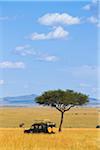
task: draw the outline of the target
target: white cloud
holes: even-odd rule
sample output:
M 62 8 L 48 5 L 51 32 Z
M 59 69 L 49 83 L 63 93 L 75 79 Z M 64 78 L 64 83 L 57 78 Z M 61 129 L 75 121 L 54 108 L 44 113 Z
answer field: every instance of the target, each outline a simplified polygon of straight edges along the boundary
M 36 58 L 41 61 L 54 62 L 58 60 L 58 57 L 57 57 L 53 55 L 43 54 L 45 55 L 41 54 L 42 55 L 38 55 L 40 56 Z
M 19 18 L 22 18 L 24 16 L 20 14 L 21 15 L 8 16 L 0 16 L 0 21 L 13 21 Z
M 95 25 L 98 27 L 100 27 L 100 21 L 99 23 L 100 17 L 98 14 L 97 16 L 98 11 L 98 7 L 97 9 L 98 3 L 100 1 L 96 0 L 92 0 L 91 3 L 88 4 L 83 7 L 84 10 L 91 11 L 94 9 L 96 13 L 96 15 L 95 16 L 91 16 L 85 19 L 86 24 L 87 22 Z
M 38 19 L 38 21 L 40 24 L 53 26 L 58 25 L 62 25 L 63 24 L 68 25 L 79 24 L 80 22 L 80 18 L 79 17 L 75 17 L 70 15 L 66 13 L 61 13 L 63 14 L 57 13 L 50 13 L 46 14 Z
M 33 56 L 33 59 L 43 61 L 54 62 L 58 60 L 58 57 L 53 55 L 50 55 L 46 53 L 42 53 L 33 49 L 31 46 L 32 45 L 24 45 L 22 46 L 17 46 L 14 51 L 14 55 L 15 54 L 23 56 Z
M 17 46 L 16 49 L 17 50 L 23 50 L 31 47 L 29 46 L 31 45 L 25 45 L 21 46 Z
M 100 1 L 96 0 L 92 0 L 91 3 L 88 4 L 83 7 L 84 10 L 89 11 L 96 6 L 98 5 L 96 4 Z
M 88 11 L 89 10 L 91 9 L 91 5 L 89 4 L 88 4 L 84 6 L 83 9 Z
M 91 16 L 87 18 L 87 21 L 90 23 L 94 24 L 98 27 L 100 27 L 100 25 L 99 18 L 98 18 L 94 16 Z
M 8 68 L 13 69 L 21 69 L 25 68 L 25 64 L 22 62 L 15 62 L 7 61 L 3 61 L 5 62 L 0 62 L 0 69 L 4 69 Z
M 36 53 L 33 48 L 29 45 L 25 45 L 21 46 L 17 46 L 14 51 L 15 54 L 23 56 L 31 55 L 35 55 Z
M 44 33 L 38 33 L 36 32 L 32 33 L 30 37 L 28 37 L 32 40 L 43 40 L 56 39 L 63 39 L 68 37 L 69 33 L 69 32 L 65 30 L 60 26 L 58 27 L 57 27 L 52 31 L 46 34 Z
M 0 85 L 4 85 L 4 80 L 0 80 Z
M 96 17 L 92 16 L 88 18 L 88 21 L 91 23 L 97 24 L 98 23 L 98 19 Z

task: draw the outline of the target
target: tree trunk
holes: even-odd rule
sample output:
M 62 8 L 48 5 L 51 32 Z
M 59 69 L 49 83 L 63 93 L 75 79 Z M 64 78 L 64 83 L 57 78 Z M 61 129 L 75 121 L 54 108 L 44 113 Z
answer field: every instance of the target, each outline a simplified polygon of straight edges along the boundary
M 62 125 L 64 116 L 64 112 L 61 112 L 61 119 L 59 127 L 59 132 L 61 132 Z

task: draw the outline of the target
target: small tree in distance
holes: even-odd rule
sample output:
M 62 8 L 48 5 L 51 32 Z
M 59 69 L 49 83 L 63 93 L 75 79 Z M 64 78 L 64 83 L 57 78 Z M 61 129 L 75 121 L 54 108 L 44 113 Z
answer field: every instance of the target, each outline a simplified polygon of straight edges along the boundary
M 43 94 L 35 98 L 35 101 L 41 105 L 54 107 L 59 111 L 61 112 L 61 118 L 59 128 L 59 133 L 61 130 L 63 121 L 64 115 L 65 112 L 70 110 L 73 107 L 78 106 L 82 106 L 82 105 L 87 103 L 88 101 L 88 96 L 84 94 L 76 92 L 75 92 L 72 90 L 62 90 L 58 89 L 60 90 L 52 90 L 44 92 Z

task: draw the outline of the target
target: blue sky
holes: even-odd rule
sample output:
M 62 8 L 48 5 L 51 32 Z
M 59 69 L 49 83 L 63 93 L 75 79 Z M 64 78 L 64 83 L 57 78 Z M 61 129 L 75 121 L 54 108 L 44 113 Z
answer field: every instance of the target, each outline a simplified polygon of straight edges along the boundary
M 44 1 L 40 2 L 0 2 L 0 42 L 1 40 L 0 49 L 0 97 L 9 96 L 23 95 L 28 94 L 39 94 L 44 91 L 54 89 L 71 89 L 88 94 L 91 97 L 99 97 L 98 93 L 99 89 L 98 80 L 98 73 L 99 69 L 98 60 L 98 39 L 97 35 L 100 25 L 98 21 L 98 2 L 95 0 L 90 1 L 84 1 L 56 2 L 48 2 Z

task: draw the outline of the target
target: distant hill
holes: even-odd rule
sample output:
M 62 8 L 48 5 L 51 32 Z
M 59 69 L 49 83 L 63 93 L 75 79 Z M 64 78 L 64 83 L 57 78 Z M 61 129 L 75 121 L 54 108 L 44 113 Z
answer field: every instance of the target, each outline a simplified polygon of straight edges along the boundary
M 23 106 L 30 107 L 28 106 L 33 106 L 37 105 L 34 100 L 36 96 L 37 95 L 34 94 L 30 95 L 19 96 L 13 97 L 8 97 L 0 98 L 0 106 L 17 106 L 15 107 L 19 106 L 22 107 Z
M 88 102 L 87 106 L 94 107 L 100 107 L 100 99 L 92 98 L 89 99 L 89 104 Z
M 27 107 L 36 106 L 39 104 L 36 104 L 34 100 L 37 95 L 33 94 L 31 95 L 18 96 L 14 97 L 8 97 L 0 98 L 0 106 L 4 106 L 7 107 L 5 106 L 9 107 L 7 106 L 11 107 L 9 106 L 20 107 Z M 89 103 L 86 105 L 84 106 L 89 107 L 100 107 L 100 100 L 94 99 L 96 98 L 90 98 Z

